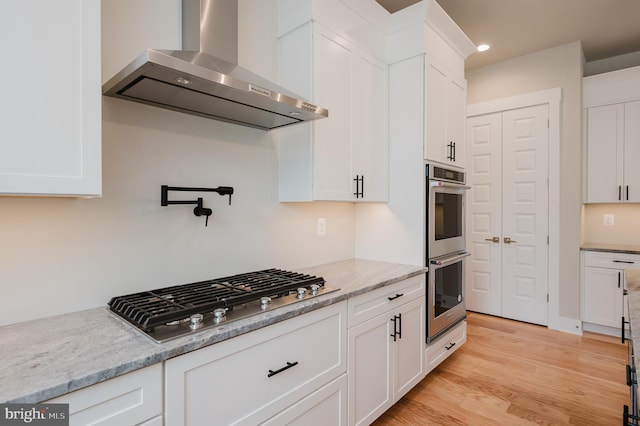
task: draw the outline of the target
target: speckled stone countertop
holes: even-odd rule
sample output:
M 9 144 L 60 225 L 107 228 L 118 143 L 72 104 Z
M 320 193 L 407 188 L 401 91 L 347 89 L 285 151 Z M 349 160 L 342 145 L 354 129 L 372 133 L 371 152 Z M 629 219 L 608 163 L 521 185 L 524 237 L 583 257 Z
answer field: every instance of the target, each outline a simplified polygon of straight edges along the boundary
M 633 341 L 633 345 L 636 362 L 638 364 L 640 357 L 640 269 L 627 269 L 625 272 L 626 278 L 626 282 L 628 293 L 628 301 L 629 317 L 631 333 L 631 337 Z
M 636 245 L 607 244 L 599 243 L 583 243 L 581 246 L 581 250 L 592 251 L 610 252 L 619 253 L 636 254 L 640 254 L 640 246 Z
M 105 308 L 99 308 L 0 327 L 0 403 L 31 403 L 40 402 L 168 359 L 275 323 L 426 272 L 425 267 L 354 259 L 330 263 L 314 267 L 298 269 L 302 272 L 324 277 L 327 285 L 341 290 L 242 320 L 163 343 L 156 343 Z

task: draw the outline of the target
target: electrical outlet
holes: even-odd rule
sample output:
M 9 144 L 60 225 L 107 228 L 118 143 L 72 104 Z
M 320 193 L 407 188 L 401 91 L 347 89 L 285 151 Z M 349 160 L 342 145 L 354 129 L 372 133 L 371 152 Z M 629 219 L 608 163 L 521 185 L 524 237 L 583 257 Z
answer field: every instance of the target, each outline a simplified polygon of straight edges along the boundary
M 317 221 L 317 235 L 325 235 L 326 233 L 326 219 L 324 218 L 318 218 Z
M 603 219 L 604 225 L 610 226 L 614 225 L 614 215 L 612 214 L 605 214 Z

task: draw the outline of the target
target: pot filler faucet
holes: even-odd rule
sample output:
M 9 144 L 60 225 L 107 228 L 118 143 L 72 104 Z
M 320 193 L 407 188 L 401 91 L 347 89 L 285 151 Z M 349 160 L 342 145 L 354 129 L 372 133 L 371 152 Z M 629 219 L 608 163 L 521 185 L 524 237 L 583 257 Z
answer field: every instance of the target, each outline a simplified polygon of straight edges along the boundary
M 174 200 L 172 201 L 168 200 L 168 191 L 204 192 L 216 192 L 220 195 L 229 195 L 229 205 L 231 205 L 231 196 L 234 192 L 234 188 L 227 186 L 220 186 L 216 188 L 203 188 L 181 187 L 174 187 L 165 185 L 161 185 L 161 206 L 175 205 L 180 204 L 195 204 L 196 206 L 193 210 L 195 216 L 205 216 L 205 226 L 208 226 L 208 219 L 213 213 L 212 209 L 203 207 L 203 198 L 200 197 L 195 200 Z

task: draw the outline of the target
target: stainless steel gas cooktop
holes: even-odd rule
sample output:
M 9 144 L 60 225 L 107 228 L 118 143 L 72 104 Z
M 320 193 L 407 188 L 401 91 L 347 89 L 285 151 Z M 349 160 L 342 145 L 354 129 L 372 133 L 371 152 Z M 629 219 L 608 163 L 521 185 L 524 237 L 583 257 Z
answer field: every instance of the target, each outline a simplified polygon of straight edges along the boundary
M 162 342 L 209 328 L 218 326 L 309 299 L 338 290 L 326 287 L 324 278 L 276 269 L 269 269 L 216 279 L 174 286 L 111 298 L 108 304 L 111 311 L 121 317 L 157 342 Z

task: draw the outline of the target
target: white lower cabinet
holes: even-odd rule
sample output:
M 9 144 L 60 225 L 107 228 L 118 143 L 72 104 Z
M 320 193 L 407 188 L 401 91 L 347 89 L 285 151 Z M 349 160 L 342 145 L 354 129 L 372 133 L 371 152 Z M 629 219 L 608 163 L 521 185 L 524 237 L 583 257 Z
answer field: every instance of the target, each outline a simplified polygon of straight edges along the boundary
M 44 403 L 69 403 L 69 425 L 76 426 L 98 425 L 103 426 L 141 425 L 148 426 L 157 426 L 163 424 L 162 413 L 162 364 L 157 364 L 81 389 L 47 401 Z
M 268 421 L 275 424 L 277 418 L 295 418 L 297 414 L 302 418 L 308 418 L 322 410 L 313 404 L 323 404 L 318 400 L 305 398 L 346 373 L 346 302 L 341 302 L 169 360 L 165 362 L 165 417 L 167 426 L 189 425 L 194 426 L 214 424 L 229 425 L 253 425 Z M 336 404 L 336 398 L 343 398 L 339 393 L 328 391 L 326 404 L 333 416 L 340 418 L 345 414 L 333 410 L 344 410 L 345 404 Z
M 349 425 L 367 425 L 371 423 L 395 403 L 424 377 L 425 307 L 424 276 L 417 276 L 354 298 L 349 300 L 349 328 L 348 332 L 349 372 Z
M 463 321 L 434 341 L 428 344 L 425 354 L 425 369 L 427 374 L 430 372 L 457 350 L 466 342 L 466 321 Z
M 582 266 L 581 277 L 582 311 L 583 330 L 613 335 L 621 335 L 622 316 L 626 316 L 623 295 L 625 287 L 624 270 L 628 268 L 636 268 L 640 266 L 640 255 L 620 253 L 587 251 L 581 251 Z
M 279 426 L 283 425 L 292 426 L 345 426 L 347 423 L 347 412 L 345 408 L 347 405 L 347 375 L 344 374 L 337 379 L 303 399 L 289 408 L 263 423 L 263 425 L 274 426 Z

